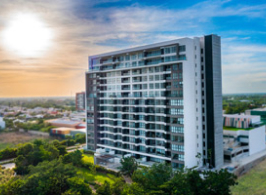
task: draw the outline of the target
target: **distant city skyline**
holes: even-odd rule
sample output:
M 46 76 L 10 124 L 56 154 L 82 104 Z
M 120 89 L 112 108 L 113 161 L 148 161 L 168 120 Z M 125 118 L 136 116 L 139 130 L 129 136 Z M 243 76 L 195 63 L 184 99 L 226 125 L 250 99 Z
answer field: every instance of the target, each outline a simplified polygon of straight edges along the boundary
M 78 0 L 74 1 L 68 0 L 26 1 L 16 0 L 12 1 L 6 0 L 0 0 L 0 97 L 73 96 L 76 92 L 85 90 L 85 72 L 88 68 L 88 56 L 111 51 L 121 50 L 125 48 L 138 46 L 186 37 L 191 37 L 213 33 L 222 36 L 222 64 L 223 94 L 248 93 L 266 93 L 266 43 L 265 30 L 266 4 L 264 0 L 252 1 L 229 0 L 223 1 L 194 1 L 182 2 L 171 0 L 163 1 L 97 0 Z

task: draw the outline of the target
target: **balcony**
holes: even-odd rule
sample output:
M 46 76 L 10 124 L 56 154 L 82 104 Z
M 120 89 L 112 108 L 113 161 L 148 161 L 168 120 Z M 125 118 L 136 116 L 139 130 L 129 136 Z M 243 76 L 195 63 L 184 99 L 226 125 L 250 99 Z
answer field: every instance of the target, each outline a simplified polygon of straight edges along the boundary
M 122 85 L 122 90 L 130 90 L 130 85 L 124 85 L 123 87 Z
M 128 78 L 126 79 L 122 79 L 122 83 L 130 83 L 130 79 Z
M 156 57 L 160 57 L 161 55 L 161 50 L 157 50 L 155 51 L 149 51 L 145 53 L 145 57 L 147 58 Z

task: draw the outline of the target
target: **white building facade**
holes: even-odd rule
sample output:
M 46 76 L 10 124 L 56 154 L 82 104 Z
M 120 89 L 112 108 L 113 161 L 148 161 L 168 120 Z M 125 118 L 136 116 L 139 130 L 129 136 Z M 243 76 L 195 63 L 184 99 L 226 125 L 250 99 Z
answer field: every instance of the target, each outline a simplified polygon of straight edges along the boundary
M 202 37 L 185 38 L 134 48 L 89 57 L 89 70 L 86 74 L 86 98 L 87 120 L 87 148 L 92 151 L 101 148 L 116 154 L 125 155 L 130 154 L 140 159 L 155 162 L 166 162 L 171 163 L 173 168 L 210 165 L 210 167 L 220 168 L 223 164 L 223 142 L 221 74 L 221 54 L 220 37 L 216 35 L 210 35 Z
M 5 129 L 6 125 L 5 124 L 5 120 L 4 122 L 3 117 L 0 116 L 0 129 Z

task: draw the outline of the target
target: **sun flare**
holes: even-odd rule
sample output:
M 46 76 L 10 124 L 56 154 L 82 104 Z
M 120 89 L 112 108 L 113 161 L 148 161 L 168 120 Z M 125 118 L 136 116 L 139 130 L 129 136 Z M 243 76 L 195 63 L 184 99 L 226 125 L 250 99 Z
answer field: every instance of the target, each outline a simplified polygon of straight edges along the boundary
M 26 57 L 35 57 L 41 55 L 48 49 L 51 44 L 51 40 L 53 36 L 52 30 L 46 26 L 46 24 L 37 16 L 33 14 L 28 14 L 22 13 L 24 14 L 18 14 L 13 16 L 7 26 L 2 32 L 3 42 L 6 47 L 10 52 Z

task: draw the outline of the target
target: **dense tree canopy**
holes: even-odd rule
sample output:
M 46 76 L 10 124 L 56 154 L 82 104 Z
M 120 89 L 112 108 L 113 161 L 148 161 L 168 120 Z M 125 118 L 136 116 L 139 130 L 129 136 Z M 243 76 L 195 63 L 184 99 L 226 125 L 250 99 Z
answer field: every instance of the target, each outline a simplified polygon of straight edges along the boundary
M 50 161 L 45 161 L 40 163 L 36 166 L 30 166 L 28 174 L 22 178 L 21 177 L 17 177 L 12 180 L 5 185 L 0 188 L 0 195 L 41 195 L 64 194 L 62 193 L 68 194 L 72 193 L 73 194 L 89 195 L 93 193 L 92 192 L 89 186 L 83 179 L 75 177 L 76 173 L 75 167 L 70 164 L 63 164 L 61 159 L 57 159 Z
M 134 157 L 124 157 L 126 158 L 122 158 L 120 162 L 121 163 L 120 172 L 125 175 L 132 176 L 132 174 L 133 174 L 136 169 L 137 171 L 138 165 L 138 164 Z
M 175 194 L 202 195 L 227 195 L 231 193 L 229 187 L 236 184 L 236 178 L 233 174 L 229 173 L 225 170 L 215 171 L 216 172 L 208 171 L 201 173 L 196 170 L 190 170 L 184 169 L 173 171 L 170 165 L 164 164 L 155 164 L 149 168 L 141 168 L 134 172 L 132 179 L 134 183 L 130 185 L 125 188 L 123 194 L 125 191 L 130 194 L 148 194 L 152 195 L 157 194 L 171 195 Z

